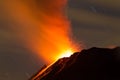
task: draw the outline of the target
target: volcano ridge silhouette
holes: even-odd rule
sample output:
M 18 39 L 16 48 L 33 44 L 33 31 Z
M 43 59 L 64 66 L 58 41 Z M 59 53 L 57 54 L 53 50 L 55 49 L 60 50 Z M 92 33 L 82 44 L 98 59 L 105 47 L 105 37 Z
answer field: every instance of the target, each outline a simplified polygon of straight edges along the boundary
M 94 48 L 86 49 L 82 50 L 81 52 L 77 52 L 72 55 L 69 57 L 60 58 L 60 59 L 55 62 L 55 63 L 50 66 L 43 69 L 39 71 L 33 76 L 32 76 L 30 80 L 120 80 L 120 47 L 112 48 L 114 49 L 104 48 L 100 48 L 92 47 Z

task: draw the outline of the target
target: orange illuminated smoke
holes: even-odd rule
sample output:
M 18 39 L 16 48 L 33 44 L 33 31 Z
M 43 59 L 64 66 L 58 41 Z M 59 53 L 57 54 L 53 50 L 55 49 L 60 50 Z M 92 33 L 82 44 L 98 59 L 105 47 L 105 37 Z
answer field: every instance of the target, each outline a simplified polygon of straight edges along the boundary
M 68 21 L 66 16 L 64 12 L 65 12 L 64 9 L 65 9 L 64 6 L 66 2 L 66 0 L 62 1 L 64 0 L 44 0 L 43 3 L 41 2 L 42 5 L 41 6 L 43 9 L 39 12 L 41 12 L 41 15 L 43 19 L 41 23 L 40 22 L 39 31 L 38 33 L 40 33 L 39 36 L 35 37 L 36 41 L 35 42 L 33 38 L 33 41 L 32 46 L 31 46 L 33 50 L 37 53 L 38 53 L 39 56 L 43 58 L 46 63 L 48 63 L 48 64 L 53 62 L 62 57 L 67 57 L 74 53 L 76 51 L 77 51 L 76 45 L 70 37 L 71 37 L 71 29 L 69 21 Z
M 71 30 L 70 23 L 67 19 L 65 8 L 66 0 L 24 0 L 9 0 L 5 1 L 2 1 L 5 3 L 0 6 L 4 6 L 5 10 L 8 14 L 6 15 L 13 19 L 7 19 L 14 23 L 16 25 L 11 27 L 14 30 L 10 30 L 14 32 L 15 32 L 15 36 L 16 36 L 21 40 L 23 41 L 25 46 L 30 50 L 31 50 L 35 53 L 38 53 L 34 55 L 37 55 L 47 63 L 49 64 L 53 62 L 62 57 L 67 57 L 74 53 L 76 51 L 78 51 L 76 44 L 72 39 L 71 34 Z
M 44 29 L 46 30 L 42 32 L 44 32 L 42 39 L 41 37 L 39 41 L 41 42 L 36 43 L 36 46 L 34 46 L 35 50 L 40 56 L 44 58 L 44 59 L 48 64 L 53 62 L 60 58 L 64 57 L 68 57 L 76 51 L 77 51 L 77 49 L 75 45 L 77 44 L 73 43 L 72 45 L 72 39 L 71 41 L 68 34 L 68 30 L 70 29 L 66 29 L 70 27 L 63 28 L 66 26 L 60 26 L 62 27 L 50 28 Z
M 45 13 L 41 16 L 43 17 L 43 21 L 40 25 L 39 33 L 40 31 L 39 37 L 35 37 L 37 38 L 37 41 L 33 42 L 32 49 L 38 53 L 40 57 L 42 57 L 48 64 L 53 62 L 62 57 L 67 57 L 74 53 L 77 49 L 76 47 L 76 43 L 74 43 L 70 37 L 71 37 L 71 29 L 70 24 L 65 15 L 64 14 L 64 10 L 63 10 L 65 2 L 66 2 L 66 0 L 62 1 L 64 0 L 45 0 L 46 2 L 48 1 L 49 3 L 50 4 L 46 3 L 42 3 L 45 4 L 41 7 L 45 8 L 42 13 Z

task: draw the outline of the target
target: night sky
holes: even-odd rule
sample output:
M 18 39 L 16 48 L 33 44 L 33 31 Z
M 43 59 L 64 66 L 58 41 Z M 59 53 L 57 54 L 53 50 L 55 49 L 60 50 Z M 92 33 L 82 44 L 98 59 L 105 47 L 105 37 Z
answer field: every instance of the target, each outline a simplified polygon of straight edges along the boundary
M 119 38 L 120 30 L 120 5 L 120 1 L 116 0 L 70 0 L 69 3 L 69 13 L 68 13 L 71 20 L 74 35 L 78 41 L 82 41 L 85 45 L 87 47 L 97 46 L 100 47 L 106 47 L 120 45 L 120 36 Z
M 81 42 L 84 46 L 84 48 L 88 48 L 96 46 L 97 47 L 110 47 L 119 46 L 120 44 L 120 36 L 119 38 L 120 32 L 120 1 L 118 0 L 69 0 L 68 3 L 67 8 L 67 12 L 66 10 L 69 20 L 70 20 L 74 39 L 81 44 Z M 37 55 L 34 55 L 34 53 L 26 48 L 23 41 L 19 39 L 14 28 L 16 26 L 21 26 L 17 23 L 14 23 L 12 17 L 7 14 L 9 14 L 6 10 L 7 7 L 3 5 L 7 5 L 7 3 L 11 1 L 7 0 L 3 0 L 5 1 L 0 0 L 0 80 L 26 80 L 33 74 L 38 71 L 41 67 L 41 66 L 45 64 L 44 61 L 40 60 Z M 35 0 L 38 1 L 40 0 Z M 13 29 L 10 28 L 12 27 Z M 29 0 L 31 1 L 33 0 Z

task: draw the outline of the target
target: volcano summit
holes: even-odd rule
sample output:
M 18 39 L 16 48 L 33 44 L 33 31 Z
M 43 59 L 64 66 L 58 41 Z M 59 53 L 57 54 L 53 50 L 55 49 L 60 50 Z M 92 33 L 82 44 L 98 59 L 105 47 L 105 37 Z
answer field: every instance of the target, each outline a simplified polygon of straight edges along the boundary
M 60 59 L 50 66 L 45 68 L 41 70 L 30 79 L 31 80 L 120 80 L 120 47 L 117 47 L 113 49 L 105 48 L 98 48 L 94 47 L 86 50 L 82 50 L 81 52 L 77 52 L 72 55 L 69 57 L 65 57 Z

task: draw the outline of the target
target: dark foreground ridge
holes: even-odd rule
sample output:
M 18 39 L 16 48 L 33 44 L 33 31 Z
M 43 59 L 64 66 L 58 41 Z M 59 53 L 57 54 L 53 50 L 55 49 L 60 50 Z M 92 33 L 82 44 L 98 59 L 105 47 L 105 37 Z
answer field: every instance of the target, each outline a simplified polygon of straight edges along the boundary
M 114 48 L 115 49 L 101 48 L 95 48 L 96 47 L 87 50 L 83 50 L 80 52 L 75 53 L 68 58 L 62 58 L 57 61 L 52 65 L 48 67 L 44 68 L 46 69 L 41 70 L 30 79 L 31 80 L 120 80 L 120 47 Z

